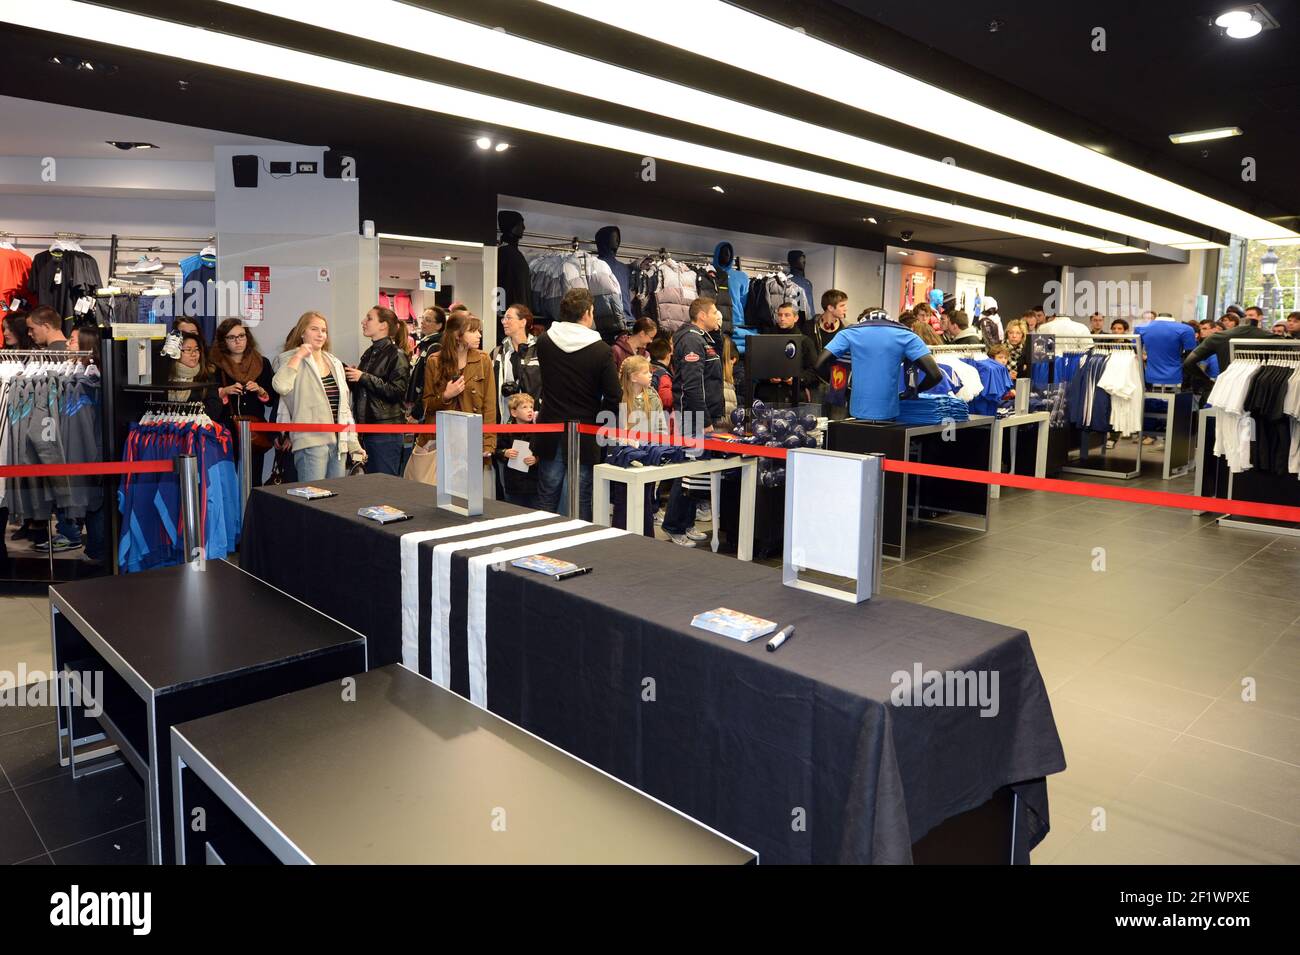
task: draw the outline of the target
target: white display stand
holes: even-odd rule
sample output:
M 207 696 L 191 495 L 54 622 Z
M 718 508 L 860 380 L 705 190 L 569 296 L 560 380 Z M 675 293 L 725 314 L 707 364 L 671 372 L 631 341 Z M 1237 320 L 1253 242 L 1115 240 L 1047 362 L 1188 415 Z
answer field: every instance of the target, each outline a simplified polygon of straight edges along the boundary
M 810 449 L 791 450 L 786 458 L 783 581 L 784 585 L 852 602 L 862 602 L 879 592 L 881 567 L 881 529 L 884 487 L 882 454 L 863 455 Z M 855 580 L 855 590 L 849 591 L 800 579 L 799 574 L 806 569 Z
M 436 415 L 437 492 L 437 506 L 463 516 L 480 516 L 483 512 L 483 469 L 482 465 L 483 423 L 481 416 L 462 412 L 438 411 Z

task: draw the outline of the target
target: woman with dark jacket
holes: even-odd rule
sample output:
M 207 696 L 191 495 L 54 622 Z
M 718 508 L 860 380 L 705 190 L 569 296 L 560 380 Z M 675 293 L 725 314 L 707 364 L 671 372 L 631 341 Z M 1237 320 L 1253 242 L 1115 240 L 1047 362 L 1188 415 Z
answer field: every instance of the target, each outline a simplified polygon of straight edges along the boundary
M 373 342 L 356 366 L 345 366 L 345 374 L 352 390 L 354 418 L 357 424 L 405 424 L 404 404 L 410 372 L 408 356 L 409 342 L 405 327 L 393 310 L 377 305 L 367 312 L 361 326 L 362 334 Z M 401 433 L 385 434 L 361 434 L 361 443 L 368 456 L 365 472 L 400 476 L 403 441 Z
M 247 419 L 258 421 L 275 420 L 279 398 L 272 386 L 273 372 L 270 363 L 261 355 L 252 331 L 237 318 L 227 318 L 218 326 L 209 356 L 219 388 L 218 393 L 223 405 L 223 422 L 238 439 L 238 420 Z M 271 436 L 265 432 L 253 432 L 250 470 L 252 486 L 261 486 L 265 455 L 272 445 Z M 241 450 L 237 439 L 233 451 L 238 462 Z
M 214 383 L 214 372 L 206 357 L 202 341 L 199 335 L 190 331 L 181 332 L 180 357 L 171 361 L 168 376 L 168 385 L 177 386 L 166 391 L 167 401 L 179 403 L 202 403 L 204 412 L 215 422 L 223 422 L 225 409 L 215 389 L 209 386 Z

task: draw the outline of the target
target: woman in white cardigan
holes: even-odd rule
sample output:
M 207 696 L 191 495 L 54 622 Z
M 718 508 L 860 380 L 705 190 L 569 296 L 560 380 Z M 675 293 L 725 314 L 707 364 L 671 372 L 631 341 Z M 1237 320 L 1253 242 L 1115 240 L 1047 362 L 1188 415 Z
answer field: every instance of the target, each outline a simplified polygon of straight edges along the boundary
M 342 362 L 331 353 L 326 318 L 313 310 L 303 314 L 285 342 L 286 350 L 274 360 L 273 388 L 281 397 L 279 420 L 296 423 L 354 424 L 349 397 L 349 390 Z M 363 455 L 356 432 L 290 432 L 298 480 L 305 482 L 346 476 L 348 453 Z

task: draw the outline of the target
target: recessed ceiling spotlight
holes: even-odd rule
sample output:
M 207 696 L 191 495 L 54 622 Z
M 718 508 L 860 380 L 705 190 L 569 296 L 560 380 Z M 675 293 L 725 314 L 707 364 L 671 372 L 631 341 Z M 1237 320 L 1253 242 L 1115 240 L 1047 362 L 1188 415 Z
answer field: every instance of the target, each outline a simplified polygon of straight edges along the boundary
M 863 220 L 866 222 L 874 225 L 878 224 L 878 220 L 874 217 L 867 217 Z
M 53 55 L 48 58 L 48 62 L 52 63 L 54 65 L 63 65 L 63 59 L 57 55 Z
M 1019 274 L 1021 270 L 1018 266 L 1014 266 L 1009 270 L 1013 274 Z
M 1168 135 L 1171 142 L 1177 144 L 1193 143 L 1238 136 L 1243 134 L 1242 128 L 1235 127 L 1224 127 L 1172 134 Z
M 95 71 L 95 66 L 91 61 L 83 60 L 78 63 L 76 69 L 83 71 Z
M 1228 37 L 1235 39 L 1246 39 L 1251 38 L 1259 34 L 1263 29 L 1263 25 L 1254 19 L 1240 24 L 1235 24 L 1226 28 L 1225 32 Z
M 903 256 L 910 256 L 912 253 L 909 251 L 899 251 L 898 255 Z
M 178 89 L 182 92 L 188 92 L 190 85 L 189 81 L 181 79 L 177 81 L 177 85 Z
M 157 145 L 151 143 L 128 141 L 105 141 L 105 143 L 123 151 L 129 151 L 135 149 L 147 150 L 148 149 L 159 149 Z
M 499 153 L 505 151 L 510 148 L 510 144 L 505 142 L 499 142 L 494 147 L 495 151 Z
M 947 261 L 947 259 L 943 257 L 939 257 L 937 261 L 943 262 Z
M 492 141 L 487 137 L 481 137 L 475 140 L 475 143 L 478 148 L 485 151 L 490 149 L 492 146 Z
M 725 194 L 725 190 L 722 186 L 718 185 L 713 185 L 711 188 L 712 190 L 721 194 Z
M 1042 252 L 1041 255 L 1045 258 L 1050 258 L 1052 254 L 1051 252 Z
M 444 257 L 444 261 L 450 261 L 453 257 L 449 255 L 445 255 Z
M 1229 27 L 1246 23 L 1252 21 L 1252 16 L 1250 12 L 1245 10 L 1231 10 L 1219 15 L 1214 21 L 1215 25 L 1225 29 Z

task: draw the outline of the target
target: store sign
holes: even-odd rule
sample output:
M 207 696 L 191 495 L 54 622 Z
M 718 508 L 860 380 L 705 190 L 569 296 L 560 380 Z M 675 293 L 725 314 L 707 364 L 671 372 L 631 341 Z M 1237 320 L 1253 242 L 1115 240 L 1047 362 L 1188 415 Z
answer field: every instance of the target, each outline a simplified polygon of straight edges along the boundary
M 241 307 L 241 316 L 245 324 L 252 326 L 259 324 L 264 317 L 265 309 L 264 294 L 260 285 L 257 281 L 244 281 Z
M 434 259 L 420 259 L 419 268 L 420 288 L 429 291 L 437 291 L 441 286 L 441 273 L 442 261 Z
M 270 270 L 269 266 L 246 266 L 244 268 L 244 281 L 247 283 L 255 283 L 261 293 L 270 293 Z

